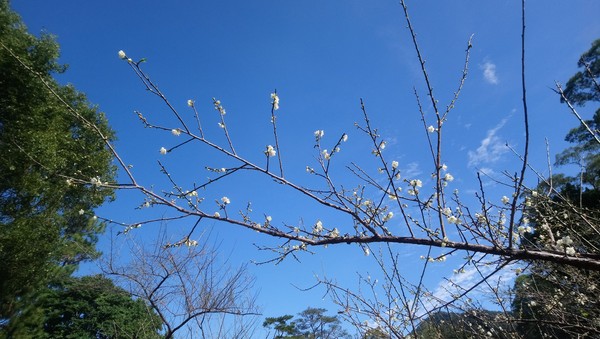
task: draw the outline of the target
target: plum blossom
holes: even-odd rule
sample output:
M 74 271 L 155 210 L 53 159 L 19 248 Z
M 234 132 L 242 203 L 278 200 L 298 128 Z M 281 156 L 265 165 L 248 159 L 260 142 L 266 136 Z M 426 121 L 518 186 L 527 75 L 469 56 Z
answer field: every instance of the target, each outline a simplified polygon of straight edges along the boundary
M 329 236 L 333 238 L 337 238 L 339 235 L 339 230 L 336 228 L 334 228 L 329 234 Z
M 447 218 L 449 219 L 447 219 L 450 224 L 458 224 L 459 222 L 458 218 L 452 215 Z
M 167 150 L 166 148 L 162 147 L 161 147 L 159 151 L 161 153 L 159 154 L 166 155 L 168 151 Z
M 268 145 L 266 151 L 263 153 L 265 153 L 267 157 L 274 157 L 276 154 L 276 152 L 273 146 L 272 145 Z
M 225 196 L 221 198 L 221 200 L 225 205 L 230 204 L 230 199 L 227 197 Z
M 396 170 L 397 169 L 399 164 L 398 161 L 392 161 L 392 165 L 391 163 L 392 169 Z
M 121 59 L 125 59 L 127 58 L 126 54 L 123 50 L 119 50 L 118 53 L 118 57 Z
M 342 141 L 345 142 L 348 140 L 348 135 L 346 134 L 345 133 L 342 137 Z
M 409 182 L 410 186 L 415 187 L 422 187 L 422 181 L 418 179 L 414 179 Z
M 324 134 L 324 130 L 316 130 L 314 133 L 314 135 L 317 141 L 321 139 L 322 137 L 323 139 Z
M 189 99 L 187 101 L 187 105 L 190 107 L 194 107 L 195 102 L 193 100 Z
M 313 228 L 313 233 L 319 233 L 323 231 L 323 225 L 321 221 L 319 219 L 315 224 Z
M 174 136 L 179 136 L 181 134 L 181 130 L 177 129 L 172 129 L 171 132 Z
M 219 212 L 215 212 L 213 216 L 217 218 L 220 218 L 221 217 Z
M 427 127 L 427 131 L 430 133 L 436 132 L 435 131 L 435 130 L 434 126 L 430 125 L 431 126 Z
M 273 110 L 278 110 L 279 108 L 279 98 L 277 94 L 275 93 L 271 93 L 271 97 L 273 106 Z
M 445 180 L 449 182 L 453 181 L 454 179 L 454 178 L 450 173 L 446 173 L 444 177 L 444 181 Z
M 383 220 L 384 222 L 388 221 L 393 218 L 394 214 L 394 213 L 390 211 L 391 212 L 388 212 L 386 216 L 384 216 Z
M 501 199 L 502 203 L 504 204 L 508 204 L 510 200 L 507 196 L 503 196 Z

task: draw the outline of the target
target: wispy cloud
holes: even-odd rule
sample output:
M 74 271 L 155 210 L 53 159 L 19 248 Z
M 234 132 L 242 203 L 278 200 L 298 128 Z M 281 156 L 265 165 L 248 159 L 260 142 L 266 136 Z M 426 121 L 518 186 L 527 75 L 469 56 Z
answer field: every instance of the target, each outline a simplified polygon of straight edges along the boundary
M 482 65 L 480 65 L 480 69 L 482 69 L 484 78 L 488 83 L 493 84 L 498 84 L 499 80 L 496 74 L 496 66 L 494 63 L 490 62 L 486 62 Z
M 406 178 L 410 179 L 418 177 L 422 172 L 419 167 L 419 164 L 416 162 L 411 162 L 406 165 L 406 168 L 402 168 L 401 172 L 403 177 Z
M 481 265 L 477 267 L 469 266 L 460 273 L 454 275 L 447 280 L 441 281 L 433 292 L 433 301 L 431 306 L 438 306 L 454 299 L 454 296 L 459 295 L 476 285 L 480 286 L 471 291 L 469 295 L 472 299 L 488 296 L 493 293 L 486 284 L 479 285 L 483 278 L 496 271 L 496 265 Z M 512 264 L 502 269 L 489 278 L 488 282 L 493 286 L 497 285 L 501 283 L 510 284 L 515 277 L 515 268 L 520 266 Z
M 499 160 L 501 156 L 509 150 L 497 135 L 498 131 L 504 126 L 507 121 L 506 117 L 496 126 L 492 129 L 488 130 L 485 138 L 481 142 L 480 146 L 474 151 L 469 151 L 468 154 L 469 158 L 468 167 L 477 166 L 483 164 L 490 164 Z

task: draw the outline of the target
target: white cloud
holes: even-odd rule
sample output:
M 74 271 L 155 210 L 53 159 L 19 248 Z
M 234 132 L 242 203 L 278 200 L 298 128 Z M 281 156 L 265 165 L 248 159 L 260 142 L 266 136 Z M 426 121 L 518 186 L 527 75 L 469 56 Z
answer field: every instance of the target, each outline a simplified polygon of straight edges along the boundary
M 480 146 L 474 151 L 469 151 L 468 153 L 469 159 L 468 166 L 477 166 L 481 164 L 490 164 L 499 160 L 501 156 L 509 150 L 497 135 L 497 133 L 504 125 L 507 121 L 507 119 L 503 119 L 499 124 L 492 129 L 488 130 L 486 137 L 481 142 Z
M 453 300 L 457 296 L 477 285 L 477 287 L 470 291 L 468 296 L 473 299 L 479 299 L 482 303 L 486 297 L 492 297 L 489 299 L 494 299 L 494 292 L 485 284 L 480 284 L 483 278 L 494 272 L 498 268 L 494 265 L 479 265 L 476 267 L 469 265 L 460 273 L 455 274 L 448 279 L 440 282 L 432 293 L 432 297 L 426 308 L 429 310 Z M 508 286 L 512 285 L 515 278 L 515 268 L 520 267 L 518 264 L 509 264 L 487 279 L 491 286 L 503 285 Z
M 496 65 L 490 62 L 486 62 L 482 65 L 480 65 L 480 69 L 482 69 L 484 78 L 488 83 L 493 84 L 498 84 L 499 80 L 496 74 Z
M 416 162 L 412 162 L 408 164 L 407 163 L 407 167 L 402 169 L 401 171 L 402 177 L 406 178 L 407 179 L 413 179 L 418 177 L 422 172 L 419 167 L 419 164 Z

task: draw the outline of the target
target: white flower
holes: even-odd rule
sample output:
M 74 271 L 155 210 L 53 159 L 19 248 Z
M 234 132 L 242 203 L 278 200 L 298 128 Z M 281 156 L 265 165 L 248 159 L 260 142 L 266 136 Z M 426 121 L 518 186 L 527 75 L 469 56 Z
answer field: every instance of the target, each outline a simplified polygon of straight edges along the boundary
M 422 181 L 418 179 L 414 179 L 409 182 L 410 186 L 417 187 L 422 187 Z
M 575 249 L 572 247 L 567 247 L 566 250 L 565 249 L 567 255 L 574 256 L 576 253 Z
M 518 233 L 522 236 L 526 233 L 530 233 L 532 232 L 532 228 L 529 226 L 519 226 L 517 229 Z
M 321 221 L 319 219 L 315 224 L 313 228 L 313 233 L 319 233 L 323 231 L 323 226 Z
M 365 256 L 369 256 L 370 255 L 370 251 L 369 248 L 365 247 L 364 249 L 363 247 L 364 254 Z
M 198 244 L 199 243 L 195 240 L 192 240 L 188 239 L 188 241 L 187 239 L 185 243 L 188 247 L 197 246 Z
M 392 164 L 391 165 L 393 170 L 397 169 L 399 164 L 398 161 L 392 161 Z
M 430 125 L 431 126 L 427 127 L 427 131 L 430 133 L 436 132 L 435 131 L 435 130 L 434 126 Z
M 275 93 L 271 93 L 271 97 L 274 111 L 279 109 L 279 98 L 277 94 Z
M 328 150 L 326 149 L 322 151 L 322 156 L 323 154 L 324 159 L 329 160 L 330 160 L 331 156 L 328 152 Z
M 221 122 L 219 122 L 218 125 L 219 127 L 224 129 L 225 128 L 225 124 Z
M 227 197 L 225 196 L 221 198 L 221 200 L 225 205 L 230 204 L 230 199 Z
M 322 138 L 323 138 L 324 134 L 324 130 L 316 130 L 314 133 L 315 138 L 318 140 Z
M 451 224 L 458 224 L 458 219 L 454 216 L 449 216 L 448 218 L 448 222 Z
M 446 173 L 444 177 L 445 180 L 449 182 L 450 182 L 454 180 L 454 178 L 450 173 Z
M 219 218 L 221 217 L 219 212 L 215 212 L 214 215 L 214 217 Z
M 443 164 L 441 168 L 444 172 L 445 171 L 447 170 L 447 165 L 445 164 Z
M 503 196 L 501 200 L 503 204 L 508 204 L 510 200 L 509 199 L 507 196 Z
M 537 197 L 538 196 L 538 192 L 536 191 L 532 191 L 531 194 L 533 197 Z
M 123 50 L 119 50 L 118 53 L 119 58 L 121 59 L 125 59 L 127 58 L 126 54 Z
M 266 221 L 270 223 L 272 221 L 272 217 L 270 216 L 266 216 Z
M 393 218 L 394 215 L 393 212 L 390 211 L 383 219 L 384 223 L 386 221 L 388 221 Z
M 384 150 L 386 146 L 386 141 L 382 141 L 379 146 L 379 150 Z
M 194 101 L 190 99 L 187 100 L 187 105 L 190 107 L 194 107 Z
M 567 235 L 558 240 L 556 243 L 559 246 L 565 247 L 569 246 L 573 244 L 573 240 Z
M 335 238 L 339 236 L 339 230 L 336 228 L 334 228 L 329 234 L 330 237 Z
M 178 129 L 172 129 L 171 132 L 174 136 L 179 136 L 181 133 L 182 132 Z
M 345 142 L 348 140 L 348 135 L 346 134 L 344 134 L 342 138 L 342 141 Z
M 81 209 L 78 211 L 79 215 L 82 215 L 86 212 L 82 209 Z
M 160 154 L 164 155 L 168 153 L 166 152 L 168 152 L 166 148 L 162 147 L 161 147 L 159 151 L 160 153 Z
M 266 150 L 265 153 L 267 156 L 268 157 L 274 157 L 276 154 L 276 152 L 273 146 L 272 145 L 268 145 Z
M 94 177 L 90 179 L 90 183 L 94 186 L 100 186 L 102 183 L 99 177 Z
M 97 220 L 98 218 L 95 214 L 92 218 L 93 220 Z

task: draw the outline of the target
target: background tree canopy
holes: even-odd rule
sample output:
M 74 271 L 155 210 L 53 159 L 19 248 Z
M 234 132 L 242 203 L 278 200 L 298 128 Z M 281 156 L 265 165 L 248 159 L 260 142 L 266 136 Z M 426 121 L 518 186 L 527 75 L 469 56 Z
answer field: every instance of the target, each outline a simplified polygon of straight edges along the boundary
M 3 324 L 12 316 L 19 313 L 19 308 L 27 304 L 31 294 L 43 288 L 58 277 L 69 275 L 79 262 L 96 257 L 95 243 L 105 226 L 94 218 L 93 209 L 112 196 L 112 190 L 91 185 L 72 185 L 77 178 L 88 181 L 92 178 L 105 182 L 114 180 L 115 170 L 111 164 L 112 156 L 101 136 L 92 127 L 92 123 L 109 140 L 114 139 L 114 134 L 97 108 L 90 105 L 85 96 L 71 86 L 59 84 L 52 76 L 65 71 L 67 67 L 57 64 L 59 49 L 52 35 L 44 34 L 39 38 L 29 34 L 18 16 L 10 10 L 8 0 L 0 0 L 0 148 L 3 152 L 0 162 L 0 318 Z M 57 93 L 66 102 L 61 102 L 49 89 Z

